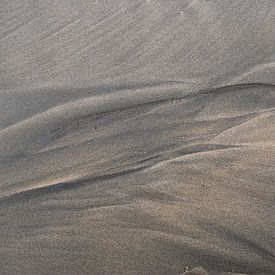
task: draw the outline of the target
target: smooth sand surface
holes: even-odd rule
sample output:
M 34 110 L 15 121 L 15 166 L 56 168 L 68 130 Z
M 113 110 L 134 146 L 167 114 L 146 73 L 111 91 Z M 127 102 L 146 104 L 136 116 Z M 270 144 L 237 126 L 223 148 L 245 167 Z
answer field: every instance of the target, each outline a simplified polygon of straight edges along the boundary
M 103 0 L 0 0 L 0 274 L 248 274 L 275 274 L 275 4 L 273 0 L 222 1 L 214 0 Z

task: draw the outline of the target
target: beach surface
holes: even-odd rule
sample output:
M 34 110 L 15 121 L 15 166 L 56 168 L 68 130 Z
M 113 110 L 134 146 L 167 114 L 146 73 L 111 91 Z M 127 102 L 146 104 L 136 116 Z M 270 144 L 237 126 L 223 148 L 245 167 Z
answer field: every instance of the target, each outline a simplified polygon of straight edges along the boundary
M 275 2 L 271 0 L 216 1 L 212 0 L 106 0 L 102 1 L 46 0 L 0 0 L 0 274 L 167 274 L 275 274 Z

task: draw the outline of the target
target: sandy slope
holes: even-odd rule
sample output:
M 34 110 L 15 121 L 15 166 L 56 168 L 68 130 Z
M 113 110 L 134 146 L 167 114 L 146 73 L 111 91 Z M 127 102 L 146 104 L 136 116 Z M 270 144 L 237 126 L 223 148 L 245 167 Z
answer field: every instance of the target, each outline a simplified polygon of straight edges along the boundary
M 181 274 L 185 269 L 206 270 L 211 274 L 275 274 L 275 268 L 275 194 L 275 84 L 274 80 L 275 24 L 275 1 L 183 1 L 177 0 L 109 1 L 16 1 L 0 0 L 0 237 L 0 274 Z

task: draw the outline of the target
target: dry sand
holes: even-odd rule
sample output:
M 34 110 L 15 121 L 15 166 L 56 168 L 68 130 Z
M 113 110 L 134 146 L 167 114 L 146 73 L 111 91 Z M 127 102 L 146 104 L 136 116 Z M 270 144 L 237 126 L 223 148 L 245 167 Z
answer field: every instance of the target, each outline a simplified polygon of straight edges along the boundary
M 0 274 L 179 274 L 275 274 L 275 24 L 275 2 L 271 0 L 228 1 L 180 0 L 82 0 L 0 0 L 0 237 Z

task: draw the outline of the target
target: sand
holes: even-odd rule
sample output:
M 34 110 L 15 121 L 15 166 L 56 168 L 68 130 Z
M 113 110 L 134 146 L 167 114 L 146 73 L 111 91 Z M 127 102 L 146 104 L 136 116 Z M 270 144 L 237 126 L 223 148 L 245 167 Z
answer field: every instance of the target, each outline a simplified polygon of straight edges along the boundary
M 160 0 L 56 1 L 0 0 L 0 248 L 0 274 L 269 274 L 275 274 L 275 27 L 275 1 L 202 1 Z

